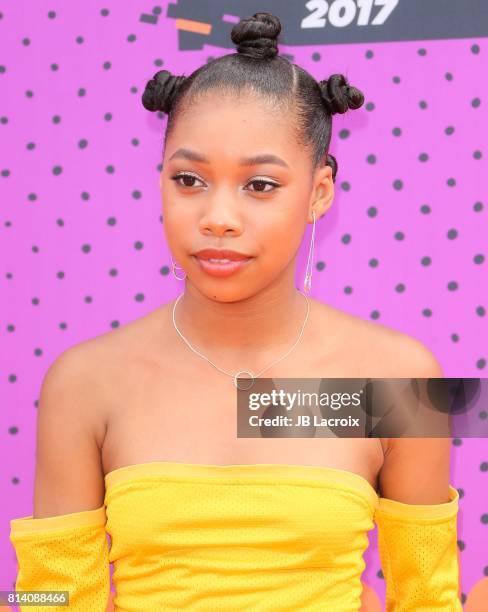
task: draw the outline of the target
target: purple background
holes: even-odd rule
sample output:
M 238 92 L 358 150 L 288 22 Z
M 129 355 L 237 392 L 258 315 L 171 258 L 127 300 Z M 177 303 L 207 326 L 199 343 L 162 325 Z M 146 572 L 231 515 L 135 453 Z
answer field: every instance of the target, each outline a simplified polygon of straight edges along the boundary
M 177 23 L 166 16 L 167 2 L 155 6 L 161 10 L 157 25 L 139 22 L 141 12 L 151 13 L 155 5 L 136 1 L 72 2 L 0 2 L 0 421 L 0 590 L 14 589 L 16 555 L 8 539 L 10 518 L 32 514 L 37 397 L 44 372 L 62 350 L 143 315 L 179 294 L 183 287 L 170 273 L 170 255 L 163 234 L 158 176 L 165 118 L 146 111 L 139 100 L 147 80 L 162 67 L 186 76 L 208 59 L 232 51 L 204 44 L 202 51 L 179 51 Z M 363 108 L 334 118 L 330 151 L 339 162 L 334 205 L 316 230 L 312 296 L 351 313 L 409 333 L 425 343 L 438 356 L 446 376 L 486 377 L 488 352 L 487 308 L 487 244 L 486 179 L 487 91 L 485 38 L 364 44 L 279 47 L 320 80 L 340 71 L 366 94 Z M 451 483 L 461 490 L 459 532 L 463 594 L 488 574 L 488 453 L 486 440 L 455 439 Z M 362 578 L 384 599 L 384 580 L 380 577 L 375 530 L 365 557 L 367 567 Z M 302 287 L 311 226 L 303 244 L 296 284 Z

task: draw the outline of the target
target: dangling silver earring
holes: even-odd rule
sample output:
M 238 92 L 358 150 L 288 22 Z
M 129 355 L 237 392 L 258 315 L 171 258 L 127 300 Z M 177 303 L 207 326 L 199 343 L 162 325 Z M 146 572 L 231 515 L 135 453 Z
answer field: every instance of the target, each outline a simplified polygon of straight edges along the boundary
M 312 278 L 313 260 L 314 236 L 315 232 L 315 211 L 312 211 L 313 221 L 313 225 L 310 246 L 309 251 L 304 282 L 304 290 L 306 293 L 310 293 L 311 287 Z
M 184 269 L 180 266 L 177 266 L 177 265 L 173 259 L 172 256 L 170 256 L 172 265 L 172 272 L 174 276 L 177 280 L 184 280 L 187 276 L 185 271 L 185 275 L 182 277 L 178 277 L 175 271 L 177 269 L 183 270 Z

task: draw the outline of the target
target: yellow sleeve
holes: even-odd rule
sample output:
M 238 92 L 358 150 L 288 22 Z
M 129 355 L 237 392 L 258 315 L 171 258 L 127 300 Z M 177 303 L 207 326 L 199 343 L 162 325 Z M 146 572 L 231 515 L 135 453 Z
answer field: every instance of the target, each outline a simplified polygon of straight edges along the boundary
M 409 504 L 381 497 L 375 513 L 375 521 L 378 527 L 378 547 L 381 564 L 386 583 L 386 612 L 455 612 L 463 610 L 459 596 L 459 570 L 457 546 L 457 521 L 459 492 L 449 484 L 449 502 L 437 504 Z
M 63 610 L 99 612 L 105 612 L 110 591 L 109 550 L 105 528 L 106 522 L 105 505 L 96 509 L 42 518 L 34 518 L 30 516 L 15 518 L 10 521 L 10 538 L 16 553 L 18 565 L 18 572 L 15 587 L 19 597 L 22 591 L 69 591 L 69 606 L 51 605 L 20 605 L 20 611 L 37 612 L 59 612 Z

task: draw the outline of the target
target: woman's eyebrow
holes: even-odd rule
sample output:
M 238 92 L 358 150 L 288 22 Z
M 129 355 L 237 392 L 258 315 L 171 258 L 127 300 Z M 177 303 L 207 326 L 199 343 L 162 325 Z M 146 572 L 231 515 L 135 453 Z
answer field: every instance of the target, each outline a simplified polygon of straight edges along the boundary
M 289 165 L 281 158 L 273 154 L 268 154 L 264 153 L 249 157 L 240 159 L 238 164 L 245 166 L 249 166 L 263 164 L 275 164 L 289 169 Z M 176 158 L 181 158 L 204 163 L 209 163 L 209 160 L 201 154 L 186 148 L 180 148 L 170 157 L 169 161 L 170 161 Z

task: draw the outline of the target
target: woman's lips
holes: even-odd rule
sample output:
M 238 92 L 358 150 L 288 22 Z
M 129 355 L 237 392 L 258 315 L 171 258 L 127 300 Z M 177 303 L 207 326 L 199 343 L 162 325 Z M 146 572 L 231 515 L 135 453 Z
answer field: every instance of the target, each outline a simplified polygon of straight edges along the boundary
M 219 262 L 201 258 L 197 256 L 192 256 L 196 259 L 202 270 L 212 276 L 219 277 L 225 277 L 230 276 L 244 267 L 255 258 L 252 257 L 238 260 L 231 260 L 227 262 Z

